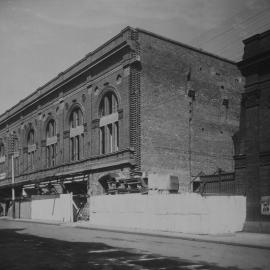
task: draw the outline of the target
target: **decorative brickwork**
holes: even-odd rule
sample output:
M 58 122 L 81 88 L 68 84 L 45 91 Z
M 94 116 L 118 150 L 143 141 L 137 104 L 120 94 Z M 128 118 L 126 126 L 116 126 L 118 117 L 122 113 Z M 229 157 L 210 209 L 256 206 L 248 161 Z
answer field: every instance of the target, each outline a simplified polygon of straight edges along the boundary
M 130 75 L 130 144 L 135 150 L 135 157 L 136 163 L 134 173 L 139 172 L 141 168 L 141 144 L 140 115 L 140 74 L 136 66 L 131 66 Z
M 131 38 L 135 43 L 135 47 L 132 53 L 132 57 L 134 62 L 130 65 L 129 70 L 129 74 L 130 76 L 129 81 L 129 85 L 130 119 L 130 146 L 134 148 L 135 154 L 134 152 L 136 163 L 134 170 L 132 172 L 133 176 L 134 175 L 141 172 L 141 107 L 141 90 L 140 79 L 141 75 L 140 70 L 140 62 L 138 61 L 140 58 L 140 46 L 138 42 L 138 31 L 131 31 Z

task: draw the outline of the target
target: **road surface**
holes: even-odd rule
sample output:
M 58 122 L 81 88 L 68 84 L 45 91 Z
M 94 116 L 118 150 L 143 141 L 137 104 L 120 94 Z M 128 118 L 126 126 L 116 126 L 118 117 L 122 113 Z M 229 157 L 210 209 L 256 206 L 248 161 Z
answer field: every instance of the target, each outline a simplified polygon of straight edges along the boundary
M 13 270 L 17 269 L 24 270 L 36 270 L 91 269 L 113 270 L 130 269 L 136 270 L 156 269 L 173 270 L 171 269 L 230 270 L 249 269 L 256 270 L 263 269 L 270 270 L 270 249 L 265 249 L 235 246 L 214 243 L 193 241 L 154 236 L 150 236 L 97 230 L 81 229 L 69 226 L 43 224 L 24 222 L 11 221 L 1 219 L 0 224 L 0 270 Z

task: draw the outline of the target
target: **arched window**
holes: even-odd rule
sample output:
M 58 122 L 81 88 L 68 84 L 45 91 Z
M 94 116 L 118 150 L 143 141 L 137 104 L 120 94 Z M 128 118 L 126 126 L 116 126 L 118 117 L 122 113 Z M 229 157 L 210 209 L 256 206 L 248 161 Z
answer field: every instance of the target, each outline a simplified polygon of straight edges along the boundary
M 35 133 L 34 135 L 34 131 L 35 130 L 31 129 L 28 134 L 27 141 L 28 146 L 31 145 L 35 144 L 34 143 L 35 135 L 34 137 Z
M 14 143 L 14 171 L 16 176 L 20 175 L 19 174 L 20 167 L 19 160 L 19 141 L 17 136 L 15 132 L 13 133 Z
M 81 109 L 77 106 L 71 113 L 69 121 L 70 129 L 70 153 L 71 159 L 72 161 L 76 161 L 81 159 L 83 155 L 83 144 L 84 136 L 83 131 L 84 133 L 83 119 L 83 115 Z
M 119 132 L 118 101 L 114 93 L 112 92 L 108 92 L 102 99 L 100 103 L 99 109 L 100 123 L 100 152 L 101 154 L 110 153 L 116 151 L 118 151 L 119 147 Z
M 46 127 L 46 163 L 47 169 L 56 165 L 56 150 L 57 144 L 56 127 L 56 123 L 53 119 L 49 121 Z
M 28 155 L 28 169 L 30 170 L 34 170 L 35 166 L 35 156 L 36 150 L 35 137 L 35 133 L 33 129 L 31 129 L 28 133 L 27 139 Z
M 4 145 L 2 141 L 0 141 L 0 173 L 4 173 L 5 155 L 5 150 Z
M 0 157 L 6 156 L 5 155 L 4 144 L 1 142 L 0 145 Z

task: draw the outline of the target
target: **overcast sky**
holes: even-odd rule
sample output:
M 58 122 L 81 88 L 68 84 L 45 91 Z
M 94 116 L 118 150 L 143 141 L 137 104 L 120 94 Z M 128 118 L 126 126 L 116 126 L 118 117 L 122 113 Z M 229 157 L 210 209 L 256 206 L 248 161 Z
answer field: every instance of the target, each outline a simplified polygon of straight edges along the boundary
M 252 35 L 270 29 L 270 0 L 265 0 L 0 0 L 0 113 L 2 113 L 52 78 L 118 33 L 128 25 L 134 27 L 139 27 L 193 46 L 201 48 L 221 56 L 237 61 L 241 59 L 243 51 L 242 40 Z

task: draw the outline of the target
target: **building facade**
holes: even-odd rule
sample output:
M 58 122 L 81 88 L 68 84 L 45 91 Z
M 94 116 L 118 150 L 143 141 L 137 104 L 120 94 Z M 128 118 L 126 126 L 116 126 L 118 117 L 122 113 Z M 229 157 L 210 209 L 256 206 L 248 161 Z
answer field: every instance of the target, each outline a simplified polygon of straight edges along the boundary
M 96 195 L 106 192 L 108 179 L 129 179 L 146 178 L 151 173 L 177 175 L 180 180 L 180 191 L 190 190 L 191 182 L 202 172 L 210 175 L 219 169 L 230 172 L 234 169 L 233 156 L 235 152 L 232 136 L 238 128 L 240 109 L 240 94 L 243 82 L 241 75 L 235 63 L 203 51 L 143 30 L 127 27 L 116 36 L 41 87 L 0 116 L 0 195 L 2 199 L 11 197 L 11 188 L 15 187 L 16 198 L 24 194 L 29 195 L 41 192 L 45 185 L 49 194 L 48 184 L 53 185 L 60 192 L 71 192 L 78 194 Z M 15 184 L 11 184 L 11 156 L 8 148 L 11 135 L 14 137 L 14 160 Z
M 270 105 L 270 30 L 244 40 L 245 47 L 243 59 L 239 64 L 239 68 L 246 79 L 245 89 L 242 98 L 240 129 L 237 135 L 238 145 L 235 158 L 235 167 L 236 181 L 240 183 L 245 191 L 247 196 L 247 207 L 246 230 L 253 231 L 270 232 L 270 137 L 270 112 L 269 114 Z

